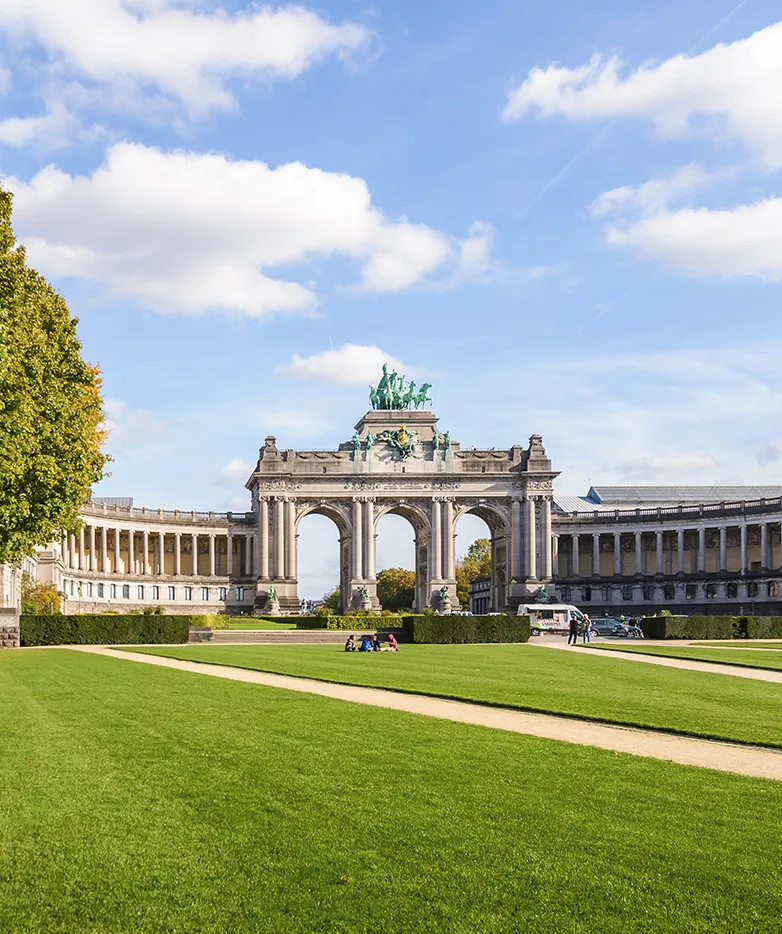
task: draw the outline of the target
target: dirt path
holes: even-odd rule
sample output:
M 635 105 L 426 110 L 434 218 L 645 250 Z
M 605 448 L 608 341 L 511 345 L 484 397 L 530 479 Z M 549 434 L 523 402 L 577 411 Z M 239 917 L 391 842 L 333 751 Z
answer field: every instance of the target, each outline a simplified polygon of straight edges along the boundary
M 588 746 L 756 777 L 782 781 L 782 753 L 758 748 L 659 733 L 654 731 L 599 724 L 567 717 L 522 712 L 381 689 L 321 682 L 303 678 L 209 664 L 204 664 L 95 646 L 72 646 L 73 650 L 215 677 L 278 688 L 422 715 Z
M 530 641 L 530 645 L 566 651 L 579 651 L 584 654 L 644 663 L 665 667 L 671 667 L 750 679 L 782 684 L 782 671 L 734 666 L 722 662 L 718 663 L 683 659 L 651 654 L 634 653 L 630 651 L 614 650 L 601 650 L 597 648 L 584 649 L 580 646 L 569 646 L 563 643 L 546 642 L 540 643 Z

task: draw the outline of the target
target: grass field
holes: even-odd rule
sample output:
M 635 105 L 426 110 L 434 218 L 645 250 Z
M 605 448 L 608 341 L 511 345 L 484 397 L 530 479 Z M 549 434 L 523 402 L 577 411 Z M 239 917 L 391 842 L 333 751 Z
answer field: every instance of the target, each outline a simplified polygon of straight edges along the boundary
M 296 628 L 295 623 L 276 623 L 271 621 L 258 619 L 252 620 L 245 619 L 241 618 L 232 618 L 227 625 L 227 629 L 232 630 L 248 631 L 255 630 L 292 630 Z
M 732 640 L 730 641 L 718 641 L 694 642 L 690 644 L 695 646 L 716 647 L 727 647 L 736 648 L 744 650 L 761 649 L 771 649 L 782 650 L 782 640 L 770 641 L 757 641 L 757 642 L 738 640 Z
M 192 646 L 148 647 L 139 650 L 147 653 L 348 683 L 389 688 L 590 718 L 744 742 L 782 747 L 782 693 L 778 685 L 724 676 L 603 658 L 577 648 L 569 652 L 526 645 L 468 646 L 404 645 L 399 653 L 344 653 L 339 645 L 253 646 Z
M 0 653 L 0 709 L 14 713 L 0 719 L 0 882 L 0 930 L 8 934 L 376 934 L 552 934 L 751 934 L 778 929 L 782 900 L 782 837 L 778 784 L 201 676 L 53 649 Z
M 653 645 L 645 645 L 634 642 L 620 645 L 598 643 L 586 648 L 607 649 L 607 650 L 709 662 L 761 669 L 782 670 L 782 651 L 777 652 L 765 650 L 753 651 L 749 647 L 733 650 L 716 647 Z

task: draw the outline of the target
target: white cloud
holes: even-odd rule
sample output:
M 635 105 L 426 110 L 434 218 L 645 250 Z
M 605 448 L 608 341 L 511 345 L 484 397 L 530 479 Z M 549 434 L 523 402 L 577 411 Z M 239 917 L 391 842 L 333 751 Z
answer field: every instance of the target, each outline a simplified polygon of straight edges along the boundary
M 684 452 L 667 454 L 659 454 L 636 458 L 621 464 L 617 468 L 620 476 L 633 480 L 666 481 L 687 480 L 699 472 L 718 467 L 718 463 L 713 455 L 706 453 Z
M 68 0 L 4 0 L 0 5 L 0 26 L 13 36 L 44 47 L 55 68 L 101 84 L 150 89 L 181 102 L 191 114 L 232 108 L 234 101 L 225 81 L 230 78 L 294 78 L 329 55 L 350 56 L 366 45 L 371 34 L 355 22 L 334 25 L 302 6 L 256 6 L 234 13 L 210 3 L 210 9 L 188 8 L 178 0 Z
M 366 384 L 377 379 L 383 365 L 387 363 L 389 368 L 404 372 L 407 368 L 411 372 L 416 372 L 375 345 L 357 345 L 346 343 L 337 350 L 329 350 L 307 357 L 294 354 L 290 363 L 276 368 L 278 374 L 323 382 L 351 385 Z
M 273 411 L 263 411 L 262 416 L 262 423 L 265 429 L 283 433 L 287 436 L 302 438 L 321 434 L 326 426 L 327 420 L 310 406 L 309 408 L 296 408 Z
M 595 216 L 603 216 L 609 214 L 636 212 L 647 214 L 663 209 L 670 203 L 696 190 L 701 189 L 727 177 L 734 172 L 730 168 L 710 173 L 700 165 L 693 163 L 678 169 L 669 176 L 651 180 L 636 187 L 622 186 L 603 193 L 594 201 L 589 210 Z
M 14 193 L 14 222 L 34 264 L 51 277 L 79 277 L 102 283 L 114 294 L 129 297 L 160 313 L 187 314 L 220 311 L 260 318 L 272 312 L 311 313 L 318 300 L 311 284 L 269 277 L 265 271 L 279 264 L 303 264 L 315 258 L 339 254 L 357 260 L 363 267 L 364 288 L 387 292 L 409 287 L 454 257 L 456 249 L 450 238 L 423 225 L 388 221 L 374 205 L 364 180 L 291 162 L 273 169 L 259 161 L 235 161 L 218 154 L 167 152 L 133 143 L 117 143 L 108 150 L 105 163 L 88 176 L 71 176 L 51 164 L 27 182 L 12 178 L 4 181 Z
M 54 149 L 67 144 L 76 131 L 77 122 L 73 116 L 61 103 L 55 102 L 48 108 L 46 113 L 40 116 L 10 117 L 0 120 L 0 143 L 14 147 L 23 147 L 33 143 L 40 145 L 48 149 Z
M 126 447 L 147 441 L 152 437 L 162 435 L 166 429 L 166 423 L 163 419 L 144 409 L 132 409 L 123 401 L 107 397 L 104 402 L 105 426 L 108 432 L 106 447 L 110 452 L 119 447 Z
M 676 55 L 662 62 L 645 64 L 634 70 L 625 70 L 617 55 L 596 56 L 587 64 L 572 68 L 555 65 L 532 69 L 525 80 L 509 92 L 503 118 L 512 121 L 534 110 L 544 116 L 561 115 L 573 120 L 592 120 L 628 116 L 649 117 L 662 135 L 678 137 L 694 134 L 741 139 L 767 169 L 782 167 L 782 111 L 779 105 L 779 89 L 782 84 L 782 21 L 731 44 L 720 44 L 697 56 Z
M 246 481 L 252 471 L 252 466 L 242 458 L 233 458 L 228 461 L 220 471 L 221 478 L 231 481 Z
M 758 463 L 762 466 L 767 466 L 768 464 L 776 462 L 782 459 L 782 440 L 774 440 L 766 444 L 762 449 L 758 451 L 757 456 Z
M 608 228 L 607 239 L 610 244 L 634 248 L 642 259 L 659 261 L 676 270 L 690 275 L 710 275 L 724 277 L 754 276 L 764 280 L 782 281 L 782 198 L 769 198 L 756 203 L 725 209 L 689 208 L 673 211 L 664 209 L 624 225 Z

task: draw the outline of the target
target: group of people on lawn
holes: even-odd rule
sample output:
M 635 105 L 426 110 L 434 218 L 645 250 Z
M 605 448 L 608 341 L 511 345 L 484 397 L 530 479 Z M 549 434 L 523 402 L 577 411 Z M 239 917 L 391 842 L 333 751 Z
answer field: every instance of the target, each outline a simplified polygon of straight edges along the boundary
M 372 635 L 368 634 L 363 635 L 359 641 L 357 641 L 355 635 L 351 633 L 346 640 L 345 647 L 345 652 L 356 652 L 389 651 L 394 652 L 398 652 L 398 644 L 396 639 L 392 633 L 387 634 L 387 643 L 382 645 L 377 634 Z

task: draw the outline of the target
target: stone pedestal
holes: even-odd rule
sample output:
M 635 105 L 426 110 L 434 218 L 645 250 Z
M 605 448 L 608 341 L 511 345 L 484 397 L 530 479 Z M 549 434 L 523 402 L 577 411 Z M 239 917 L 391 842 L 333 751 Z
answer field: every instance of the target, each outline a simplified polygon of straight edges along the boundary
M 14 608 L 0 608 L 0 648 L 20 648 L 20 627 L 19 612 Z

